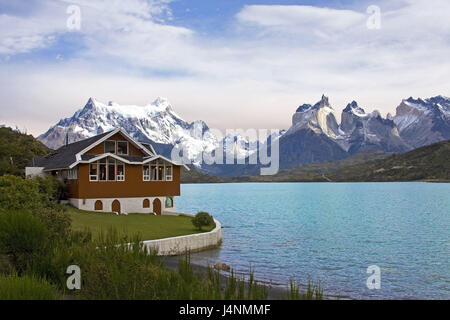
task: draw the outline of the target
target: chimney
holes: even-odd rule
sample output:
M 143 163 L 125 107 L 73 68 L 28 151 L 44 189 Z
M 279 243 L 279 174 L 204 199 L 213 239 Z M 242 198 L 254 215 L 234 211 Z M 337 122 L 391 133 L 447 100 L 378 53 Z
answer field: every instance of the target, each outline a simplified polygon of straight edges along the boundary
M 68 132 L 66 132 L 65 142 L 65 146 L 69 145 L 68 144 L 69 137 L 68 136 Z

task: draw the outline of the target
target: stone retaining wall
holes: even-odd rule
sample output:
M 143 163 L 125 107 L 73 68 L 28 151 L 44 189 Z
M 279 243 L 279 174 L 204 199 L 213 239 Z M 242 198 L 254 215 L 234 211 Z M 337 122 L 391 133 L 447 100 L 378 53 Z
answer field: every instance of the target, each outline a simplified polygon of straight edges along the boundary
M 220 222 L 215 219 L 216 227 L 212 231 L 203 233 L 175 237 L 155 240 L 143 241 L 143 244 L 150 250 L 158 250 L 158 256 L 166 256 L 179 255 L 183 254 L 187 251 L 196 252 L 217 247 L 222 243 L 222 231 Z M 180 215 L 195 216 L 191 214 L 177 214 Z

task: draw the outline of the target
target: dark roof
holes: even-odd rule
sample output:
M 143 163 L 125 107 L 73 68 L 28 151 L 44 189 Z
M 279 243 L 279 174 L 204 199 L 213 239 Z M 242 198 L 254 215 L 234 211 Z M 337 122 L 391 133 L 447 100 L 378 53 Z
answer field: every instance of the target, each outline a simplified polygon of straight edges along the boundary
M 58 169 L 67 168 L 76 161 L 75 155 L 86 148 L 107 135 L 112 131 L 110 131 L 96 136 L 73 143 L 64 146 L 53 152 L 45 157 L 41 158 L 33 158 L 33 166 L 38 167 L 44 167 L 44 170 Z
M 139 142 L 146 150 L 152 154 L 154 154 L 153 150 L 152 149 L 153 146 L 152 145 L 150 142 L 145 142 L 139 141 Z

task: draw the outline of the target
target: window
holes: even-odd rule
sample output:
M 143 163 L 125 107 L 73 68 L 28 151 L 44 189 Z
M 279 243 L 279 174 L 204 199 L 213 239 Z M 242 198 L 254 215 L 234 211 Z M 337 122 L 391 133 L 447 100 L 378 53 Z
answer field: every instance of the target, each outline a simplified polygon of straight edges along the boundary
M 151 167 L 151 179 L 152 181 L 156 181 L 157 179 L 157 166 L 153 165 Z
M 164 179 L 164 170 L 163 172 L 164 167 L 162 166 L 158 166 L 158 171 L 157 169 L 158 173 L 157 180 L 159 181 L 163 181 Z
M 126 141 L 118 141 L 117 144 L 117 154 L 120 155 L 128 155 L 128 142 Z
M 166 197 L 165 206 L 167 208 L 173 208 L 173 197 Z
M 107 179 L 107 169 L 106 160 L 105 163 L 100 162 L 99 165 L 99 176 L 98 180 L 102 181 L 106 181 Z
M 125 164 L 121 162 L 111 158 L 105 158 L 100 160 L 95 163 L 90 163 L 90 181 L 125 181 Z
M 116 142 L 114 141 L 108 140 L 110 141 L 105 141 L 104 145 L 105 153 L 110 153 L 115 154 L 116 152 Z
M 168 164 L 165 164 L 163 160 L 157 160 L 159 161 L 154 161 L 149 164 L 145 165 L 143 165 L 143 180 L 146 181 L 172 181 L 173 179 L 173 169 L 172 165 Z
M 76 168 L 78 167 L 74 168 L 68 171 L 68 179 L 71 180 L 77 180 L 78 178 L 78 168 Z
M 114 159 L 108 159 L 108 181 L 114 181 L 116 180 L 115 173 L 116 168 L 116 163 Z
M 98 166 L 97 163 L 91 163 L 90 166 L 90 181 L 97 181 L 98 179 L 98 169 L 97 171 Z
M 168 181 L 172 181 L 173 178 L 172 173 L 172 167 L 173 166 L 169 165 L 165 167 L 165 180 Z
M 150 203 L 149 199 L 144 199 L 143 202 L 143 208 L 150 208 Z
M 125 181 L 125 167 L 123 163 L 119 162 L 117 162 L 117 181 Z
M 143 180 L 146 181 L 150 181 L 150 171 L 149 166 L 143 166 Z

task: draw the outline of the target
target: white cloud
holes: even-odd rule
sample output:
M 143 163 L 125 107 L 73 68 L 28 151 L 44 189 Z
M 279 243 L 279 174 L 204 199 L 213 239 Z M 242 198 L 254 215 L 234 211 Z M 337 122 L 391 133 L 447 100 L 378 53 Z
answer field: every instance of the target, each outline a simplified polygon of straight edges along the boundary
M 10 123 L 27 124 L 34 134 L 40 133 L 63 116 L 69 116 L 91 96 L 107 101 L 115 100 L 121 103 L 145 104 L 159 95 L 166 96 L 172 101 L 178 113 L 189 120 L 203 119 L 211 126 L 223 128 L 244 127 L 273 127 L 286 128 L 297 105 L 318 100 L 322 93 L 326 93 L 338 111 L 354 98 L 369 109 L 378 108 L 384 113 L 392 111 L 401 99 L 411 95 L 424 97 L 440 94 L 449 95 L 450 40 L 450 2 L 436 0 L 431 7 L 428 1 L 380 1 L 382 24 L 381 30 L 367 30 L 366 24 L 367 15 L 363 4 L 356 8 L 336 9 L 307 6 L 245 6 L 237 15 L 226 37 L 205 36 L 187 28 L 171 25 L 170 1 L 91 1 L 73 0 L 81 9 L 81 30 L 77 31 L 80 50 L 73 55 L 61 54 L 64 59 L 51 64 L 31 62 L 18 64 L 6 62 L 0 73 L 0 99 L 12 107 L 2 115 Z M 8 14 L 0 15 L 0 53 L 11 55 L 53 45 L 57 36 L 69 32 L 66 28 L 66 8 L 69 2 L 49 2 L 25 17 Z M 26 112 L 30 108 L 33 118 Z M 155 71 L 163 74 L 154 77 Z
M 237 17 L 241 22 L 250 23 L 261 26 L 270 27 L 286 27 L 291 31 L 296 31 L 300 28 L 306 27 L 321 30 L 330 30 L 334 31 L 347 29 L 363 23 L 366 18 L 364 14 L 349 10 L 339 10 L 327 8 L 320 8 L 311 6 L 297 5 L 247 5 L 238 13 Z

